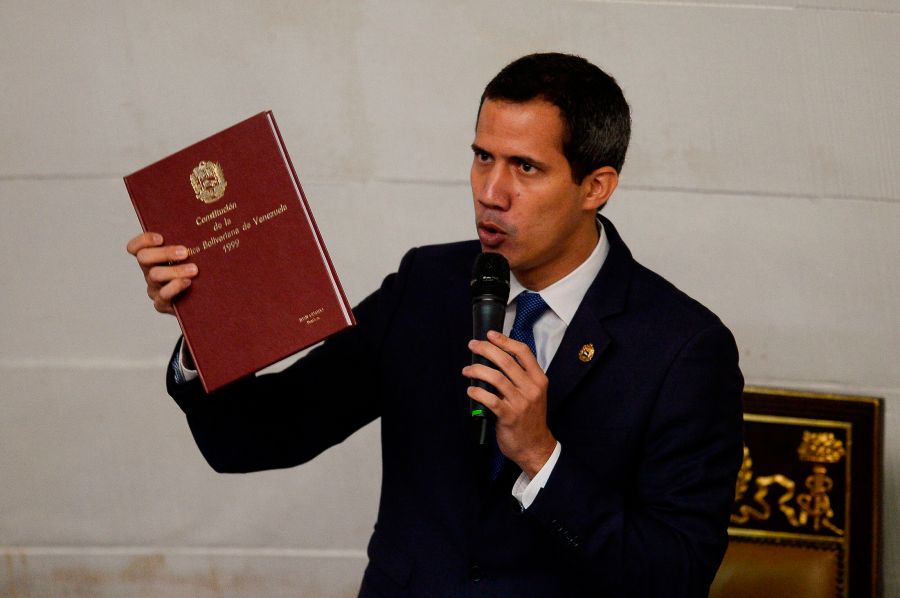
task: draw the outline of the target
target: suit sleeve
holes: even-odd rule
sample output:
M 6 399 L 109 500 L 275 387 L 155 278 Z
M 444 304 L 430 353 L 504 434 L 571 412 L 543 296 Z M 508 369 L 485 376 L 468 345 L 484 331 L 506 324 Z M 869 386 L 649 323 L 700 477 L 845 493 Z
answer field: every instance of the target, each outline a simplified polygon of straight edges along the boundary
M 525 515 L 546 530 L 562 550 L 571 552 L 612 596 L 706 596 L 727 545 L 727 526 L 734 495 L 734 484 L 742 456 L 742 410 L 740 398 L 743 385 L 735 342 L 727 329 L 719 323 L 700 332 L 683 347 L 668 370 L 649 421 L 632 488 L 610 488 L 579 460 L 579 455 L 565 447 L 547 483 Z
M 406 273 L 414 260 L 415 250 L 411 250 L 403 259 L 398 273 L 387 276 L 380 289 L 353 308 L 358 324 L 333 336 L 282 372 L 248 377 L 209 394 L 205 393 L 199 380 L 178 383 L 170 366 L 167 376 L 167 390 L 185 413 L 192 433 L 200 451 L 214 470 L 224 473 L 237 473 L 290 467 L 306 462 L 380 416 L 382 410 L 381 345 L 406 281 Z

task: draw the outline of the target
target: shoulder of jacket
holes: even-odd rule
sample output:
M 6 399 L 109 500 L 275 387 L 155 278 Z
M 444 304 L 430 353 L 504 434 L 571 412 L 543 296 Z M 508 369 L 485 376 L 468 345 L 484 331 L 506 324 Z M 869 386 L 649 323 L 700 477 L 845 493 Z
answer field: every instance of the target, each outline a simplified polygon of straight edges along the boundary
M 687 329 L 694 330 L 704 329 L 716 325 L 724 325 L 715 313 L 662 276 L 636 262 L 630 296 L 629 307 L 645 310 Z

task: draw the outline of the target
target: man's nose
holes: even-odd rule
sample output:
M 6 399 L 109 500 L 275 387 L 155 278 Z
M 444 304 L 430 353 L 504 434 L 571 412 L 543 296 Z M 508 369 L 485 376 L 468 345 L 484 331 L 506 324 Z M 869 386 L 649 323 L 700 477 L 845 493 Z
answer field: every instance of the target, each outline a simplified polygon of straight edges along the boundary
M 510 177 L 503 165 L 497 164 L 486 173 L 483 180 L 480 201 L 487 206 L 499 209 L 508 209 L 512 190 Z

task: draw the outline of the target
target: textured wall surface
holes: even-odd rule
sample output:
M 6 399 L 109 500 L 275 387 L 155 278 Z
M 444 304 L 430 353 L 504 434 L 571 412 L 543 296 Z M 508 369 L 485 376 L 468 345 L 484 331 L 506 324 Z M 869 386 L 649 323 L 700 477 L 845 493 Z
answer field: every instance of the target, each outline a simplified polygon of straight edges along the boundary
M 155 314 L 124 242 L 140 230 L 120 177 L 257 111 L 273 109 L 352 302 L 371 291 L 412 245 L 474 237 L 467 173 L 477 98 L 488 79 L 509 60 L 531 51 L 558 50 L 580 53 L 617 76 L 633 106 L 634 139 L 620 188 L 607 211 L 638 258 L 714 309 L 736 334 L 748 383 L 886 397 L 884 586 L 887 597 L 900 597 L 900 443 L 900 171 L 900 7 L 895 0 L 523 1 L 148 2 L 41 2 L 0 1 L 0 250 L 0 381 L 0 596 L 353 596 L 358 586 L 381 483 L 377 427 L 370 426 L 304 468 L 239 476 L 215 475 L 196 450 L 181 413 L 163 392 L 163 368 L 178 330 L 175 320 Z

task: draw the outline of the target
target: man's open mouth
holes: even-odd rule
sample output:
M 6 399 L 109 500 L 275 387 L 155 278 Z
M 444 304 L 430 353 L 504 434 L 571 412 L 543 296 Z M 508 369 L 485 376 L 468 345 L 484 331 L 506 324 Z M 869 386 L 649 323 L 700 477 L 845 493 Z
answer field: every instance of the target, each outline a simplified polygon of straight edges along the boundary
M 500 245 L 506 237 L 506 233 L 498 226 L 491 222 L 483 222 L 478 224 L 477 230 L 479 238 L 483 246 L 488 247 L 496 247 Z

